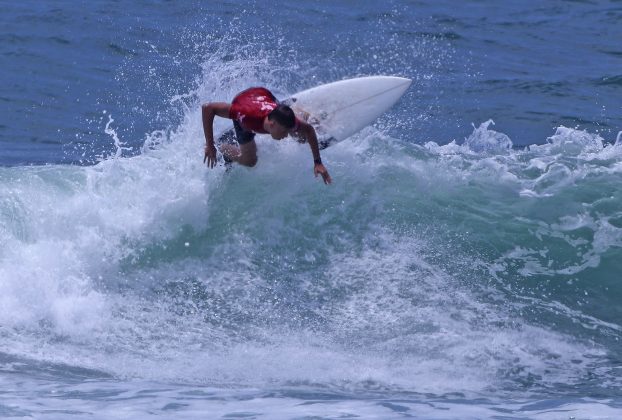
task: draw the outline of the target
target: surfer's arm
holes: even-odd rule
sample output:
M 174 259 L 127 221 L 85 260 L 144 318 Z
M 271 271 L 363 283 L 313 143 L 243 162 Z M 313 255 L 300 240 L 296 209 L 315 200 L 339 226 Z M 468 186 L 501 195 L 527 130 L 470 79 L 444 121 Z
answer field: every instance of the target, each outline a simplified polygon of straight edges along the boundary
M 219 102 L 214 102 L 212 103 L 204 104 L 202 107 L 202 119 L 205 138 L 206 142 L 205 151 L 204 164 L 207 160 L 208 167 L 214 167 L 216 163 L 216 150 L 214 142 L 213 125 L 214 117 L 217 116 L 225 118 L 229 118 L 230 104 Z
M 294 133 L 295 136 L 300 138 L 307 142 L 310 146 L 314 161 L 314 176 L 321 175 L 325 184 L 331 184 L 331 178 L 328 172 L 322 163 L 320 153 L 317 137 L 315 130 L 311 125 L 304 121 L 298 119 L 298 127 Z

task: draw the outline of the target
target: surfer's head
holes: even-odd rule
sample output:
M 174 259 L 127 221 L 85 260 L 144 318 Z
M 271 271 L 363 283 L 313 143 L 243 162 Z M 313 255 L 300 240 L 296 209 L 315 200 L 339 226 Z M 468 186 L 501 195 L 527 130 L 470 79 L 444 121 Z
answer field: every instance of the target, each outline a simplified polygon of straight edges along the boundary
M 289 131 L 295 127 L 296 119 L 294 112 L 289 106 L 280 104 L 268 114 L 267 129 L 273 138 L 279 140 L 284 138 L 288 135 Z

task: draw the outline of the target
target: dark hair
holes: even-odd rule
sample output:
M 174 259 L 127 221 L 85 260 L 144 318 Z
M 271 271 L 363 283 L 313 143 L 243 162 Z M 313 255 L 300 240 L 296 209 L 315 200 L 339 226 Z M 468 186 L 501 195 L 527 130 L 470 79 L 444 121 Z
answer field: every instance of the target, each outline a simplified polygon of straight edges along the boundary
M 296 118 L 294 113 L 292 109 L 286 105 L 280 104 L 268 114 L 268 120 L 275 121 L 289 130 L 295 126 Z

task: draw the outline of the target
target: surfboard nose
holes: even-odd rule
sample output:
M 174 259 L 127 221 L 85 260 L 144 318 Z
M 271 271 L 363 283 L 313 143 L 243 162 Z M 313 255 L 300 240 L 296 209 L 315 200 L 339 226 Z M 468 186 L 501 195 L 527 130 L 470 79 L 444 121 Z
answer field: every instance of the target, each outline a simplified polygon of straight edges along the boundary
M 325 131 L 326 135 L 340 141 L 350 136 L 375 121 L 378 117 L 391 108 L 410 87 L 412 80 L 404 77 L 384 76 L 368 76 L 343 80 L 315 87 L 294 95 L 297 99 L 297 105 L 312 116 L 327 115 L 320 122 L 321 129 Z

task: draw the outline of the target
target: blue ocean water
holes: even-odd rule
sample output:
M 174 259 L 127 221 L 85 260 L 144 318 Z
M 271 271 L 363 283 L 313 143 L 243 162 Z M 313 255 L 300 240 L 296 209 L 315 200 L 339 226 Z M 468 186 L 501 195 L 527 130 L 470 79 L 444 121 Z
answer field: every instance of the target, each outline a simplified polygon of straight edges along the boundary
M 381 418 L 614 419 L 622 417 L 622 283 L 622 1 L 419 1 L 209 2 L 28 0 L 1 4 L 0 29 L 0 416 L 47 418 Z M 375 73 L 410 77 L 414 84 L 398 105 L 371 127 L 322 153 L 335 183 L 328 188 L 312 176 L 309 150 L 296 143 L 259 138 L 259 164 L 254 169 L 204 167 L 200 103 L 230 100 L 236 92 L 253 85 L 265 85 L 281 97 L 326 82 Z M 217 120 L 217 131 L 228 129 L 230 122 Z

